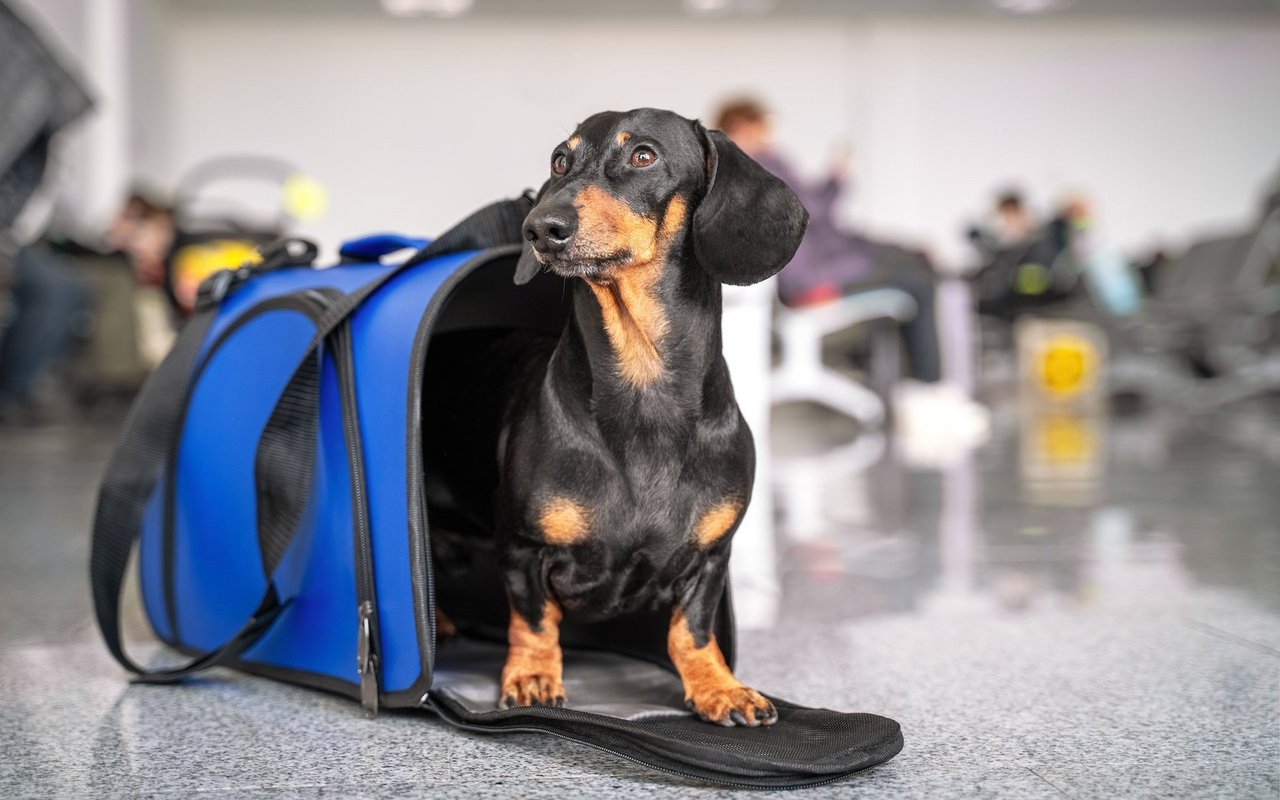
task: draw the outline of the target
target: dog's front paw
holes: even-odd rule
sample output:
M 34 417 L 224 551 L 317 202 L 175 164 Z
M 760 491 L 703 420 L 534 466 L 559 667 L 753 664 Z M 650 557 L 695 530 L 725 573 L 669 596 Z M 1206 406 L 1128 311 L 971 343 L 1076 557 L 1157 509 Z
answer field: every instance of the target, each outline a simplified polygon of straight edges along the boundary
M 552 707 L 561 707 L 565 705 L 566 699 L 563 683 L 559 677 L 543 673 L 517 673 L 503 676 L 500 698 L 500 707 L 507 708 L 538 705 Z
M 686 706 L 703 720 L 724 726 L 741 726 L 752 727 L 773 725 L 778 719 L 777 710 L 770 701 L 758 692 L 744 685 L 739 684 L 735 686 L 724 686 L 693 691 L 686 698 Z

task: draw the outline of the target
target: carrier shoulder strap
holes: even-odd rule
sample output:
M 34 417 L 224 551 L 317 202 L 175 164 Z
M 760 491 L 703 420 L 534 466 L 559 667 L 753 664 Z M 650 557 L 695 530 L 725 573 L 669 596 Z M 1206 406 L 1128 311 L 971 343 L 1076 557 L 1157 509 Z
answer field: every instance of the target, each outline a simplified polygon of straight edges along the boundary
M 183 404 L 207 335 L 217 313 L 217 303 L 232 287 L 231 272 L 218 273 L 208 282 L 217 294 L 186 322 L 169 354 L 144 383 L 128 415 L 104 475 L 94 519 L 90 559 L 90 577 L 96 620 L 111 655 L 140 682 L 172 683 L 212 667 L 232 662 L 261 639 L 290 601 L 281 598 L 273 580 L 274 569 L 294 536 L 310 487 L 310 472 L 291 476 L 280 467 L 287 459 L 278 457 L 299 442 L 314 445 L 316 410 L 315 360 L 318 346 L 393 274 L 409 266 L 448 253 L 492 247 L 519 240 L 520 226 L 532 203 L 528 195 L 485 206 L 446 232 L 382 279 L 332 305 L 317 323 L 315 335 L 286 387 L 262 435 L 254 470 L 258 497 L 258 532 L 267 585 L 262 599 L 243 626 L 222 645 L 182 665 L 165 669 L 149 669 L 132 660 L 123 648 L 119 605 L 131 553 L 139 538 L 144 512 L 181 436 Z M 316 248 L 308 243 L 301 254 L 287 246 L 274 248 L 285 261 L 266 262 L 260 269 L 313 260 Z M 285 478 L 292 481 L 287 491 L 280 491 Z
M 182 329 L 170 353 L 145 382 L 126 419 L 122 434 L 106 468 L 95 514 L 90 560 L 90 573 L 95 614 L 108 649 L 120 664 L 140 677 L 156 681 L 176 680 L 212 665 L 216 657 L 227 658 L 244 650 L 259 628 L 269 624 L 278 611 L 279 603 L 264 603 L 226 647 L 177 669 L 149 670 L 137 664 L 125 653 L 120 634 L 119 601 L 130 556 L 140 533 L 143 513 L 158 483 L 178 430 L 182 400 L 206 335 L 216 315 L 216 308 L 207 308 L 194 314 Z

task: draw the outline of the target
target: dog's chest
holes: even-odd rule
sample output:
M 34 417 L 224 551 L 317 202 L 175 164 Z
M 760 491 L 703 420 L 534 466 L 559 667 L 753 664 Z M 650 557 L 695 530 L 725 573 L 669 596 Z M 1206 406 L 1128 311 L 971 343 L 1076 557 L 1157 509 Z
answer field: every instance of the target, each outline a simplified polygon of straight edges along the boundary
M 677 541 L 674 537 L 658 536 L 651 531 L 649 539 L 627 539 L 620 537 L 594 537 L 569 547 L 553 548 L 544 552 L 544 573 L 551 593 L 565 610 L 578 619 L 605 619 L 628 613 L 671 604 L 675 596 L 706 560 L 706 553 L 687 542 Z
M 545 551 L 548 586 L 564 608 L 579 617 L 605 618 L 647 608 L 669 605 L 682 588 L 700 572 L 711 550 L 723 536 L 727 536 L 745 507 L 737 498 L 745 496 L 747 486 L 728 488 L 723 481 L 702 480 L 690 475 L 681 481 L 678 473 L 651 477 L 641 484 L 613 475 L 600 475 L 585 508 L 591 527 L 579 540 Z M 717 523 L 709 538 L 700 538 L 708 533 L 707 518 Z M 734 499 L 726 501 L 726 492 Z

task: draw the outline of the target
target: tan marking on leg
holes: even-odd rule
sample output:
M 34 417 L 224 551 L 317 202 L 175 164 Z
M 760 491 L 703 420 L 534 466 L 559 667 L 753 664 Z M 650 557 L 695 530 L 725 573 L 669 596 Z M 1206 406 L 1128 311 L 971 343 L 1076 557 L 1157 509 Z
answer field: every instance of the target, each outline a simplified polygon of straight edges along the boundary
M 559 643 L 559 624 L 562 619 L 562 612 L 557 604 L 549 600 L 544 605 L 541 618 L 536 628 L 532 626 L 512 607 L 508 633 L 509 647 L 501 679 L 500 706 L 506 707 L 535 705 L 564 705 L 565 697 L 562 676 L 562 655 Z
M 579 145 L 581 141 L 581 136 L 575 135 L 569 138 L 566 143 L 569 150 L 572 151 L 576 149 Z
M 742 511 L 742 503 L 735 499 L 726 499 L 707 510 L 697 521 L 694 530 L 698 544 L 702 547 L 709 547 L 728 533 L 737 522 Z
M 713 635 L 704 646 L 698 648 L 690 631 L 683 611 L 677 610 L 672 617 L 668 639 L 668 652 L 683 682 L 687 704 L 704 720 L 726 726 L 745 725 L 751 727 L 774 724 L 778 714 L 770 701 L 734 678 Z
M 684 223 L 687 206 L 682 197 L 673 197 L 659 221 L 637 214 L 623 201 L 595 187 L 587 187 L 574 199 L 580 218 L 576 239 L 582 257 L 605 259 L 629 253 L 628 263 L 612 269 L 606 278 L 588 283 L 601 307 L 605 329 L 618 360 L 618 369 L 624 379 L 637 386 L 647 386 L 661 376 L 663 368 L 659 345 L 668 328 L 665 313 L 654 292 L 657 281 L 661 277 L 672 238 Z
M 626 143 L 631 137 L 631 133 L 626 131 L 621 131 L 616 134 L 615 139 L 618 145 L 622 145 Z
M 539 524 L 544 537 L 548 543 L 556 545 L 567 545 L 579 541 L 589 533 L 590 515 L 581 505 L 567 498 L 555 497 L 543 504 L 539 520 Z

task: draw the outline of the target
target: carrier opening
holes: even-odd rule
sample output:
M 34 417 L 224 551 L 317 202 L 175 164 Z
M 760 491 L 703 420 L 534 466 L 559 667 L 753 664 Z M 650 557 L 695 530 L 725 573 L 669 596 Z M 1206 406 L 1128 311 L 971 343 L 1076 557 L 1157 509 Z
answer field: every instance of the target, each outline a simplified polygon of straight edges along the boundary
M 495 709 L 509 616 L 494 520 L 493 497 L 499 481 L 498 451 L 504 405 L 515 384 L 544 369 L 572 311 L 573 283 L 548 272 L 519 287 L 512 282 L 516 256 L 503 256 L 481 265 L 462 278 L 445 300 L 427 345 L 421 392 L 424 490 L 431 550 L 435 604 L 458 629 L 457 641 L 443 643 L 435 655 L 434 684 L 466 692 L 466 705 L 477 711 Z M 566 681 L 585 668 L 602 676 L 622 667 L 608 653 L 622 654 L 648 662 L 639 666 L 655 674 L 630 684 L 642 687 L 641 695 L 627 700 L 625 682 L 588 680 L 570 700 L 571 707 L 612 707 L 620 716 L 646 715 L 661 707 L 683 712 L 679 681 L 670 672 L 666 643 L 671 610 L 657 609 L 600 622 L 582 623 L 567 619 L 561 627 L 561 642 L 566 652 Z M 718 638 L 732 659 L 732 620 L 727 591 L 718 626 Z M 589 687 L 608 685 L 603 694 Z

